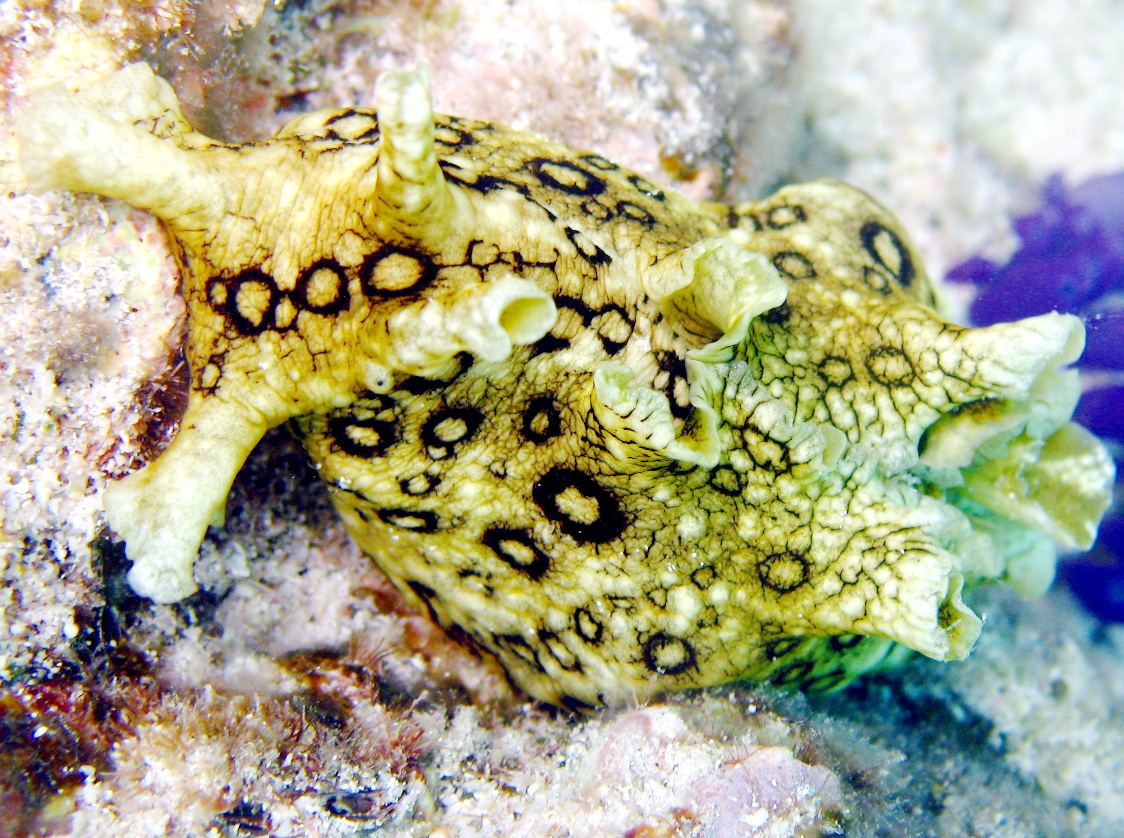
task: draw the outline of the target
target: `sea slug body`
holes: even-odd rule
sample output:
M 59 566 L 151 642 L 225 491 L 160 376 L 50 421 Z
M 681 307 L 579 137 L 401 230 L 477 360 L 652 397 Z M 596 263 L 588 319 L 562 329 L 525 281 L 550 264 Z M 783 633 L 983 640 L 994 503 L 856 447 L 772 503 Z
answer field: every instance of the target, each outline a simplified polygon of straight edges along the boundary
M 575 709 L 748 677 L 830 689 L 883 662 L 901 645 L 937 659 L 961 659 L 976 641 L 981 621 L 960 598 L 966 586 L 1001 578 L 1026 591 L 1042 590 L 1052 579 L 1055 547 L 1091 543 L 1113 482 L 1112 462 L 1094 437 L 1069 421 L 1079 390 L 1073 363 L 1084 344 L 1079 320 L 1055 313 L 981 329 L 964 329 L 940 319 L 919 255 L 893 217 L 862 191 L 829 181 L 787 187 L 763 201 L 730 207 L 692 202 L 607 160 L 493 124 L 430 113 L 427 69 L 383 74 L 376 88 L 377 111 L 349 108 L 307 114 L 267 141 L 232 147 L 203 137 L 186 124 L 170 86 L 136 64 L 77 95 L 50 88 L 35 96 L 19 127 L 24 169 L 33 187 L 93 191 L 155 212 L 174 236 L 189 314 L 190 400 L 178 437 L 160 458 L 105 490 L 106 515 L 134 563 L 129 580 L 138 593 L 168 603 L 193 592 L 192 561 L 245 458 L 267 429 L 287 421 L 314 458 L 354 539 L 414 604 L 500 660 L 515 682 L 536 698 Z

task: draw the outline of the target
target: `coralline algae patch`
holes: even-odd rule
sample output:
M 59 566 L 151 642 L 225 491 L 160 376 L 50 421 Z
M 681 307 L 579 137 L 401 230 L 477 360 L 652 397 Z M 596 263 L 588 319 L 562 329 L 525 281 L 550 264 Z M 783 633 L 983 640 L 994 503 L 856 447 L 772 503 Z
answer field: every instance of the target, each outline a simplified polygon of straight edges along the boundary
M 1118 478 L 1124 461 L 1124 172 L 1093 178 L 1068 188 L 1060 176 L 1051 177 L 1042 190 L 1040 207 L 1013 220 L 1012 226 L 1021 244 L 1005 265 L 978 256 L 956 267 L 947 275 L 949 281 L 974 284 L 977 290 L 970 311 L 971 320 L 982 325 L 1049 312 L 1068 312 L 1080 316 L 1086 326 L 1086 347 L 1077 364 L 1082 373 L 1082 393 L 1075 412 L 1075 419 L 1105 440 L 1116 462 Z M 1098 617 L 1124 622 L 1124 517 L 1119 512 L 1121 488 L 1117 483 L 1117 507 L 1103 523 L 1095 549 L 1085 556 L 1071 558 L 1061 565 L 1061 575 L 1079 597 Z

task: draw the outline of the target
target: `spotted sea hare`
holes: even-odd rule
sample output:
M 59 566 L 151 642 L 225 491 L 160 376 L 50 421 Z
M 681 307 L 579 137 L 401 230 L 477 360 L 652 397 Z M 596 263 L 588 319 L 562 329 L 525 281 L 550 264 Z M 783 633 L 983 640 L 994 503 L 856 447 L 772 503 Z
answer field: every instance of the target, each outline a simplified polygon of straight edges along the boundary
M 268 141 L 232 147 L 201 136 L 186 123 L 171 88 L 140 64 L 76 95 L 50 88 L 35 96 L 19 127 L 24 169 L 33 187 L 93 191 L 153 211 L 173 235 L 189 314 L 190 401 L 177 438 L 157 461 L 105 489 L 107 520 L 126 542 L 135 590 L 165 603 L 193 592 L 192 560 L 245 458 L 267 429 L 287 421 L 315 460 L 352 535 L 412 603 L 501 661 L 515 682 L 538 699 L 577 708 L 747 677 L 830 689 L 887 660 L 900 645 L 938 659 L 962 658 L 978 636 L 981 621 L 961 599 L 965 587 L 994 578 L 1037 592 L 1053 578 L 1054 542 L 1083 546 L 1092 540 L 1112 482 L 1112 463 L 1093 436 L 1071 422 L 1083 334 L 1080 320 L 1055 313 L 975 330 L 941 320 L 918 254 L 892 215 L 860 190 L 829 180 L 787 187 L 763 201 L 729 207 L 691 202 L 608 160 L 496 125 L 431 113 L 426 68 L 381 76 L 376 111 L 348 108 L 305 114 Z

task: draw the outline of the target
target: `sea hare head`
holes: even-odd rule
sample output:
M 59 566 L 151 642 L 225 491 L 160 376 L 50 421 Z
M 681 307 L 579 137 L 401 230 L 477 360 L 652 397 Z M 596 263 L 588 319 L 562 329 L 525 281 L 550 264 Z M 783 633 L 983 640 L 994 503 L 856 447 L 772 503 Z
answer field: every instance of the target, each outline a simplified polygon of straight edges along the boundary
M 20 126 L 25 169 L 37 186 L 89 190 L 127 200 L 158 213 L 177 240 L 190 318 L 191 401 L 178 438 L 159 460 L 106 490 L 108 521 L 127 542 L 134 588 L 164 602 L 190 594 L 194 553 L 247 453 L 267 428 L 288 420 L 318 465 L 354 538 L 413 602 L 499 658 L 515 681 L 538 698 L 576 708 L 750 676 L 828 689 L 894 656 L 895 642 L 940 660 L 964 656 L 981 624 L 962 600 L 964 589 L 989 578 L 1040 591 L 1052 576 L 1055 543 L 1086 546 L 1107 503 L 1113 468 L 1101 445 L 1069 420 L 1077 393 L 1076 374 L 1065 370 L 1084 342 L 1079 320 L 1054 314 L 972 331 L 940 319 L 919 256 L 888 211 L 854 188 L 828 181 L 789 187 L 764 201 L 726 208 L 694 204 L 605 159 L 498 126 L 430 113 L 425 68 L 380 79 L 377 112 L 349 109 L 308 114 L 265 143 L 226 147 L 191 131 L 167 86 L 138 64 L 84 94 L 44 93 Z

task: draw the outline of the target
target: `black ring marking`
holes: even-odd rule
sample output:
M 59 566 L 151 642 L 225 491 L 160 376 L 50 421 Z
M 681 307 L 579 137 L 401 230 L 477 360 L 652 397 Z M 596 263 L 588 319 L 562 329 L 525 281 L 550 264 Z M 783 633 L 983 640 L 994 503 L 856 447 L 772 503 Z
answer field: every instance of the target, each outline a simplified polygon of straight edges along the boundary
M 798 686 L 804 683 L 814 669 L 814 663 L 810 661 L 798 661 L 783 667 L 776 672 L 771 678 L 772 682 L 778 686 Z
M 438 460 L 448 458 L 458 445 L 470 439 L 479 428 L 483 421 L 483 414 L 479 409 L 468 407 L 447 407 L 433 413 L 423 426 L 420 432 L 421 441 L 431 459 Z M 442 435 L 441 425 L 448 423 L 446 435 Z
M 786 325 L 791 316 L 792 310 L 788 303 L 784 302 L 777 306 L 762 313 L 758 319 L 771 325 L 781 326 Z
M 811 562 L 803 555 L 791 552 L 768 555 L 757 566 L 759 579 L 765 587 L 778 593 L 785 594 L 795 590 L 807 582 L 811 574 Z
M 506 528 L 493 527 L 486 530 L 482 537 L 482 542 L 494 552 L 497 556 L 514 569 L 524 574 L 534 581 L 540 580 L 550 568 L 551 558 L 537 546 L 529 532 Z
M 582 233 L 566 225 L 564 231 L 567 237 L 575 247 L 581 257 L 590 265 L 596 267 L 610 264 L 613 258 L 600 248 Z
M 615 171 L 620 168 L 618 165 L 597 154 L 586 154 L 579 158 L 584 162 L 601 171 Z
M 299 308 L 323 315 L 336 315 L 348 309 L 350 302 L 350 296 L 347 277 L 341 266 L 332 260 L 321 259 L 302 273 L 298 278 L 294 292 Z M 334 289 L 324 287 L 325 273 L 334 278 Z
M 593 645 L 599 645 L 603 638 L 604 626 L 587 608 L 579 608 L 574 613 L 574 624 L 576 633 L 584 640 Z
M 625 218 L 642 226 L 647 230 L 651 230 L 656 224 L 656 219 L 652 214 L 642 207 L 632 202 L 626 201 L 620 201 L 615 205 L 615 210 L 618 217 Z
M 411 580 L 406 584 L 426 606 L 431 621 L 437 625 L 441 625 L 441 621 L 437 612 L 432 602 L 436 597 L 436 591 L 419 582 Z
M 409 478 L 404 478 L 399 481 L 399 487 L 403 494 L 415 497 L 423 496 L 432 492 L 441 483 L 441 478 L 437 476 L 422 473 Z
M 638 174 L 632 174 L 627 179 L 632 186 L 648 197 L 662 202 L 666 201 L 666 196 L 662 189 L 650 181 Z
M 393 421 L 371 417 L 357 419 L 352 414 L 328 418 L 328 432 L 337 446 L 346 453 L 355 457 L 368 458 L 383 456 L 386 452 L 398 439 L 397 428 Z
M 614 355 L 623 349 L 633 332 L 633 323 L 625 309 L 617 304 L 609 304 L 598 311 L 594 319 L 600 319 L 597 329 L 598 338 L 607 354 Z M 613 331 L 616 337 L 607 336 L 604 331 Z M 626 332 L 621 341 L 614 338 L 621 336 L 622 331 Z
M 564 695 L 560 697 L 561 705 L 566 709 L 575 713 L 585 713 L 596 709 L 596 705 L 594 705 L 570 695 Z
M 908 251 L 901 239 L 893 230 L 876 221 L 867 221 L 860 230 L 860 237 L 864 248 L 873 259 L 888 272 L 904 288 L 909 288 L 916 276 L 916 270 Z
M 581 209 L 582 215 L 588 219 L 592 219 L 599 225 L 609 221 L 613 215 L 611 208 L 606 204 L 596 199 L 590 199 L 583 202 Z
M 784 251 L 776 254 L 773 258 L 772 263 L 777 270 L 791 280 L 801 280 L 813 278 L 817 275 L 814 267 L 811 261 L 801 253 L 793 251 Z
M 522 431 L 525 438 L 537 444 L 541 444 L 560 435 L 561 431 L 561 415 L 557 404 L 551 396 L 545 395 L 533 397 L 523 415 Z
M 696 655 L 693 646 L 684 639 L 660 631 L 653 634 L 643 645 L 643 661 L 649 670 L 656 673 L 670 675 L 676 675 L 697 666 Z
M 737 472 L 729 465 L 720 465 L 713 470 L 709 479 L 710 485 L 718 492 L 729 497 L 740 497 L 743 491 L 742 481 Z
M 764 650 L 766 658 L 771 661 L 775 661 L 785 658 L 798 648 L 802 641 L 800 638 L 790 637 L 783 637 L 769 642 L 765 645 Z
M 600 177 L 569 161 L 544 158 L 532 158 L 525 165 L 540 181 L 544 186 L 555 189 L 571 195 L 592 197 L 602 194 L 606 187 L 605 181 Z
M 559 636 L 555 633 L 543 628 L 538 631 L 538 636 L 547 652 L 558 664 L 563 670 L 571 672 L 582 672 L 583 668 L 581 661 L 565 644 Z
M 417 251 L 392 245 L 385 245 L 364 258 L 360 270 L 361 286 L 364 294 L 372 298 L 391 298 L 418 293 L 430 285 L 436 277 L 438 268 L 431 258 Z M 406 284 L 382 288 L 376 281 L 377 272 L 383 260 L 394 260 L 389 266 L 397 272 L 405 271 L 408 275 Z M 414 274 L 413 278 L 408 277 L 410 273 Z
M 801 686 L 810 692 L 830 692 L 835 690 L 849 682 L 851 678 L 843 669 L 835 669 L 804 682 Z
M 876 348 L 870 352 L 866 360 L 866 366 L 873 380 L 886 387 L 900 387 L 912 384 L 916 376 L 911 361 L 902 349 L 892 346 L 884 346 Z
M 541 671 L 542 667 L 536 649 L 524 638 L 518 634 L 493 635 L 495 644 L 502 646 L 512 654 L 529 664 L 535 669 Z
M 431 511 L 396 508 L 394 509 L 382 509 L 378 511 L 379 518 L 384 522 L 392 526 L 414 532 L 430 533 L 437 529 L 438 521 L 437 515 Z
M 533 485 L 532 496 L 547 517 L 558 525 L 562 532 L 580 542 L 607 543 L 619 537 L 627 525 L 627 520 L 617 499 L 606 489 L 585 473 L 571 469 L 555 466 L 544 475 Z M 596 504 L 597 514 L 595 519 L 587 521 L 571 517 L 564 512 L 559 501 L 566 492 L 575 492 L 581 501 Z
M 828 640 L 829 647 L 832 651 L 839 652 L 852 648 L 864 642 L 866 637 L 859 635 L 840 635 L 836 636 L 831 636 Z
M 817 367 L 829 385 L 836 387 L 840 387 L 854 377 L 850 362 L 844 357 L 832 355 L 826 355 Z
M 256 268 L 251 268 L 233 277 L 227 278 L 213 278 L 207 285 L 207 299 L 212 308 L 224 316 L 240 335 L 255 336 L 275 327 L 275 309 L 281 296 L 271 276 Z M 256 293 L 266 294 L 264 305 L 255 305 L 252 296 Z M 256 313 L 256 321 L 252 318 Z
M 799 205 L 782 204 L 782 205 L 768 209 L 765 220 L 765 224 L 772 229 L 779 230 L 796 224 L 805 222 L 807 218 L 804 208 Z
M 705 590 L 711 586 L 717 577 L 717 573 L 715 569 L 712 565 L 704 565 L 693 572 L 690 577 L 693 584 L 701 590 Z
M 674 418 L 685 420 L 691 415 L 691 407 L 688 401 L 680 402 L 676 391 L 681 381 L 684 388 L 689 388 L 685 358 L 671 352 L 656 352 L 657 362 L 661 370 L 668 374 L 668 378 L 661 388 L 665 393 L 668 399 L 671 412 Z
M 473 356 L 467 352 L 459 352 L 456 357 L 459 366 L 450 378 L 442 379 L 431 379 L 418 376 L 411 376 L 403 380 L 398 384 L 396 389 L 415 395 L 419 395 L 443 389 L 470 368 L 474 362 Z
M 438 122 L 434 128 L 434 138 L 436 142 L 454 149 L 458 149 L 477 144 L 475 136 L 469 131 L 451 124 Z
M 532 350 L 530 355 L 530 359 L 542 354 L 548 354 L 566 349 L 570 347 L 570 342 L 568 339 L 559 337 L 548 333 L 544 337 L 532 344 Z

